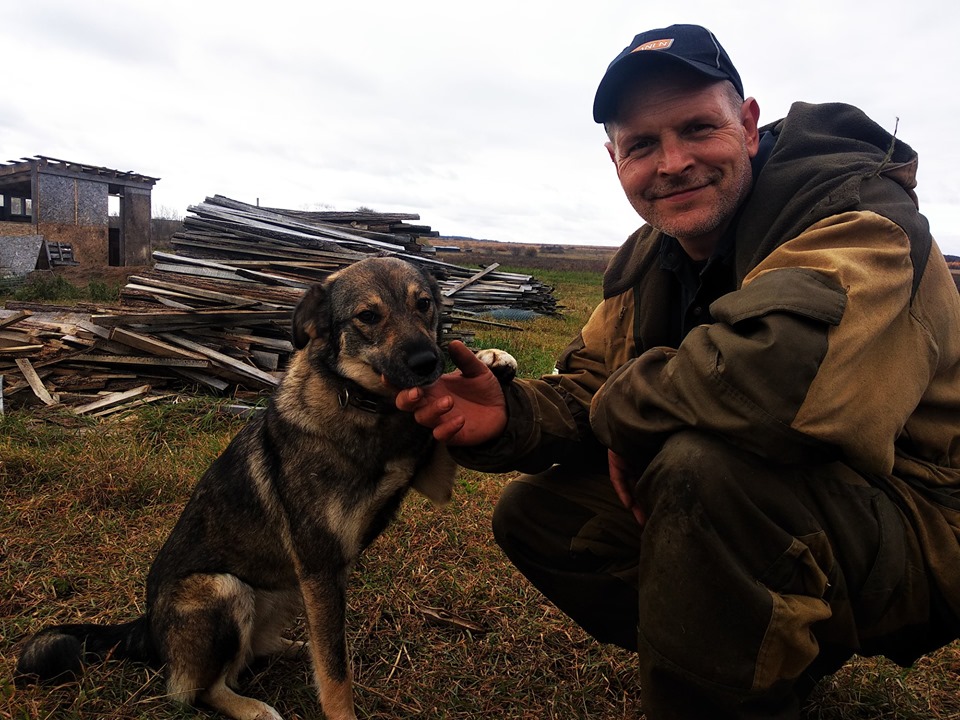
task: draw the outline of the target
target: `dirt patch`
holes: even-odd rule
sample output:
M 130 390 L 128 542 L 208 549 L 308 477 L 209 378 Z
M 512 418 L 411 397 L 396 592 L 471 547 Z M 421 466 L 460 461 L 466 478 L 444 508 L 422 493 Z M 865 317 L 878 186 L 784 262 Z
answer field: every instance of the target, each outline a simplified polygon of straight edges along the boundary
M 29 277 L 39 276 L 46 277 L 58 276 L 76 286 L 85 286 L 92 282 L 101 282 L 109 286 L 120 286 L 125 285 L 129 276 L 138 274 L 150 269 L 150 266 L 125 266 L 121 267 L 88 264 L 73 266 L 58 266 L 51 270 L 40 270 L 32 272 Z
M 443 243 L 461 247 L 461 253 L 438 253 L 438 257 L 444 261 L 460 265 L 470 266 L 474 265 L 485 266 L 495 262 L 505 266 L 511 266 L 535 269 L 603 272 L 617 248 L 608 246 L 578 246 L 542 245 L 486 241 L 464 240 L 459 239 L 455 242 Z

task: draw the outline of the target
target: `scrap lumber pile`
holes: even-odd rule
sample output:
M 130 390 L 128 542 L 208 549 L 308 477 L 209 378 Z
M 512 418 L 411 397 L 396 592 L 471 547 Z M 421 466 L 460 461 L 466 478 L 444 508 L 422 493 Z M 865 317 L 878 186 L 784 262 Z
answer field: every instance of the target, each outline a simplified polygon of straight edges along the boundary
M 415 241 L 429 229 L 407 223 L 418 216 L 381 216 L 375 213 L 296 213 L 259 208 L 217 196 L 191 208 L 183 232 L 173 236 L 174 253 L 154 252 L 154 268 L 130 277 L 121 292 L 121 308 L 52 308 L 11 302 L 0 313 L 0 373 L 3 377 L 2 398 L 9 404 L 68 404 L 76 413 L 101 415 L 154 400 L 188 386 L 222 394 L 255 394 L 275 388 L 293 348 L 290 338 L 290 318 L 296 304 L 309 285 L 366 256 L 396 255 L 436 273 L 448 304 L 443 317 L 444 340 L 473 338 L 465 324 L 490 322 L 474 315 L 495 306 L 519 308 L 554 315 L 559 310 L 551 289 L 530 276 L 496 271 L 496 264 L 480 271 L 438 261 Z
M 270 211 L 308 222 L 345 225 L 360 233 L 365 231 L 407 237 L 409 241 L 421 237 L 439 237 L 440 233 L 425 225 L 412 225 L 406 221 L 420 220 L 419 215 L 403 213 L 383 213 L 362 210 L 345 212 L 339 211 L 303 211 L 273 208 L 264 208 Z
M 357 260 L 370 255 L 394 255 L 424 267 L 440 277 L 441 287 L 453 300 L 456 311 L 481 311 L 506 306 L 547 315 L 557 314 L 558 308 L 551 289 L 530 276 L 496 271 L 496 265 L 478 275 L 476 270 L 440 261 L 416 241 L 422 236 L 437 236 L 428 226 L 410 225 L 404 220 L 418 219 L 418 215 L 400 214 L 281 211 L 257 207 L 215 195 L 201 204 L 190 207 L 183 232 L 175 234 L 172 241 L 176 254 L 158 257 L 158 272 L 179 272 L 178 282 L 184 281 L 183 275 L 214 277 L 227 280 L 242 279 L 269 285 L 302 288 Z M 185 269 L 186 258 L 211 261 L 225 267 L 209 267 L 212 272 Z
M 95 322 L 97 308 L 36 306 L 32 311 L 24 308 L 0 310 L 0 408 L 29 405 L 67 405 L 78 415 L 101 416 L 165 398 L 186 383 L 200 385 L 211 363 L 203 354 L 191 352 L 182 345 L 164 343 L 162 339 Z M 228 390 L 229 384 L 211 375 L 208 381 L 218 383 L 221 390 Z

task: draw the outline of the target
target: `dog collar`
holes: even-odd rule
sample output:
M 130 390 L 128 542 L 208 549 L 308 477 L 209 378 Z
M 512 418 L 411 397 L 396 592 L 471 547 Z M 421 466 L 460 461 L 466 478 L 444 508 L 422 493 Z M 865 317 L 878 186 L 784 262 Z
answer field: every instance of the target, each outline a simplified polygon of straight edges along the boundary
M 341 408 L 344 408 L 349 405 L 363 411 L 376 414 L 384 414 L 397 411 L 396 405 L 392 402 L 388 402 L 380 399 L 375 399 L 368 397 L 363 397 L 359 392 L 350 393 L 349 389 L 345 387 L 338 394 L 338 401 Z

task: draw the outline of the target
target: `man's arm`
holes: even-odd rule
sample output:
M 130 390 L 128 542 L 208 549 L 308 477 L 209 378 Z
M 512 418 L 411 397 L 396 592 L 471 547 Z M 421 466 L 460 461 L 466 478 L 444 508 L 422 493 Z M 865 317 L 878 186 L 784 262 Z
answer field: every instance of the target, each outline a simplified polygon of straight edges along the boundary
M 591 419 L 595 432 L 606 445 L 638 467 L 645 463 L 668 435 L 688 426 L 713 432 L 744 448 L 778 462 L 808 462 L 842 457 L 865 471 L 889 472 L 893 462 L 893 443 L 928 384 L 931 364 L 929 343 L 909 312 L 913 275 L 908 238 L 896 224 L 876 214 L 850 212 L 824 220 L 777 249 L 749 274 L 740 290 L 724 296 L 710 308 L 716 322 L 693 329 L 676 350 L 654 349 L 616 371 L 594 400 Z
M 563 352 L 557 364 L 559 372 L 536 380 L 515 380 L 501 387 L 486 367 L 461 343 L 451 342 L 450 354 L 458 368 L 456 372 L 445 375 L 433 386 L 401 392 L 396 403 L 401 410 L 413 411 L 418 422 L 434 429 L 434 436 L 448 443 L 456 460 L 464 466 L 490 472 L 517 470 L 539 472 L 553 464 L 573 458 L 581 461 L 587 456 L 605 457 L 603 449 L 596 443 L 589 425 L 589 407 L 594 394 L 604 382 L 609 372 L 604 351 L 608 334 L 613 331 L 608 316 L 610 309 L 607 303 L 601 303 L 579 335 Z

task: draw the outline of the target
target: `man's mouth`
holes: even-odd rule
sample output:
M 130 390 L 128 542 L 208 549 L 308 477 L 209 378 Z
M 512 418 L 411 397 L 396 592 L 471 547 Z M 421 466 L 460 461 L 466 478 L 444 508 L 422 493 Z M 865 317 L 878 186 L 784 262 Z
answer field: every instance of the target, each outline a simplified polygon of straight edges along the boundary
M 701 184 L 703 185 L 690 186 L 683 188 L 671 190 L 666 192 L 656 193 L 654 197 L 655 200 L 663 200 L 671 202 L 680 202 L 688 199 L 707 186 L 709 184 Z

